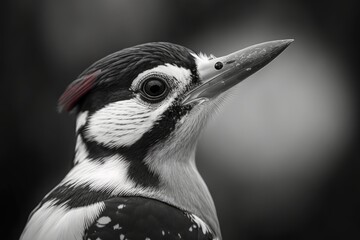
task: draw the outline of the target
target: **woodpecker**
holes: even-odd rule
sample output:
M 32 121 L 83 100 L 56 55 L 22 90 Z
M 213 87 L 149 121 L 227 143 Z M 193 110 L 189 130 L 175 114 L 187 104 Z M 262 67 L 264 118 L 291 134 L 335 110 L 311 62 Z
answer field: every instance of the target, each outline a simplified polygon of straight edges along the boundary
M 147 43 L 118 51 L 96 62 L 84 71 L 65 91 L 59 100 L 59 111 L 75 112 L 76 116 L 76 145 L 72 168 L 60 183 L 50 192 L 43 199 L 33 211 L 21 236 L 20 240 L 111 240 L 202 239 L 222 239 L 218 220 L 214 203 L 208 189 L 196 167 L 195 160 L 196 144 L 202 129 L 214 110 L 224 98 L 229 89 L 267 64 L 283 51 L 293 40 L 288 39 L 261 43 L 218 58 L 212 55 L 198 54 L 182 46 L 164 42 Z

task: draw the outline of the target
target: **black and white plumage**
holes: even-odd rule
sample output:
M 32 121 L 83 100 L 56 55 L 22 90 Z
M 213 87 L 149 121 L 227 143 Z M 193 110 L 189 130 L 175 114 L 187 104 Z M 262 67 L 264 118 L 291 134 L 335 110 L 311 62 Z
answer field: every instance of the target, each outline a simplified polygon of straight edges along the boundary
M 125 49 L 110 55 L 93 64 L 78 77 L 67 89 L 59 101 L 60 110 L 73 111 L 77 114 L 76 131 L 76 142 L 74 166 L 61 182 L 44 198 L 33 212 L 21 237 L 22 240 L 44 239 L 48 240 L 77 239 L 105 240 L 168 239 L 221 239 L 220 229 L 213 200 L 195 165 L 195 153 L 197 139 L 214 107 L 221 101 L 224 92 L 268 63 L 289 45 L 292 40 L 282 40 L 256 45 L 221 58 L 200 56 L 185 47 L 168 43 L 149 43 Z
M 209 240 L 214 238 L 212 231 L 208 228 L 206 224 L 195 215 L 154 199 L 138 197 L 119 197 L 110 199 L 105 201 L 105 208 L 97 219 L 85 232 L 84 239 L 90 239 L 147 239 L 207 239 Z

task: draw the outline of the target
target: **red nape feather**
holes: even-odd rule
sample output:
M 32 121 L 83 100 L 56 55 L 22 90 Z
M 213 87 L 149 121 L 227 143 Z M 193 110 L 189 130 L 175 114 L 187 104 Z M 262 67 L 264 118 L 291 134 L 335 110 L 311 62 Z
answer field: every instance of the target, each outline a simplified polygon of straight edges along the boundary
M 90 90 L 94 87 L 97 76 L 100 74 L 101 70 L 96 71 L 96 72 L 86 75 L 81 78 L 76 80 L 68 86 L 64 93 L 63 93 L 59 99 L 58 103 L 59 109 L 60 112 L 64 111 L 68 112 L 72 110 L 77 103 L 79 99 L 83 96 Z

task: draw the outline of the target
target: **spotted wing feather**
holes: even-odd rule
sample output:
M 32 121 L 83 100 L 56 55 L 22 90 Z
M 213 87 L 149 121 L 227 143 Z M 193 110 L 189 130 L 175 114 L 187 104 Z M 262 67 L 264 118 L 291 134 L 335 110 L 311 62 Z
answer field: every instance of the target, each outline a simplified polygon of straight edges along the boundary
M 103 211 L 91 226 L 85 231 L 84 240 L 95 240 L 99 239 L 104 240 L 126 240 L 124 239 L 133 240 L 149 240 L 168 239 L 207 240 L 214 239 L 213 235 L 209 229 L 203 229 L 204 226 L 195 221 L 192 215 L 179 209 L 162 202 L 156 200 L 140 197 L 119 197 L 105 201 L 105 207 Z

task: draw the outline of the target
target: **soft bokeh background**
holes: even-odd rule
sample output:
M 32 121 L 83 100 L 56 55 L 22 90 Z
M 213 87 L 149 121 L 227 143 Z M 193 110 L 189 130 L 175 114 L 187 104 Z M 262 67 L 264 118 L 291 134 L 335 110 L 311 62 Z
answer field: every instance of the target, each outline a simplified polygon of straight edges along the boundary
M 96 60 L 112 52 L 137 44 L 152 41 L 168 41 L 184 45 L 198 52 L 212 53 L 219 56 L 259 42 L 287 38 L 295 38 L 295 42 L 272 63 L 236 87 L 219 113 L 209 125 L 200 142 L 198 150 L 198 166 L 208 185 L 216 203 L 224 239 L 360 239 L 359 209 L 360 179 L 358 119 L 358 43 L 354 38 L 358 30 L 356 1 L 204 1 L 170 1 L 162 0 L 144 1 L 130 0 L 26 1 L 15 0 L 3 2 L 3 11 L 1 91 L 2 104 L 1 129 L 1 173 L 2 231 L 2 239 L 18 239 L 29 213 L 49 190 L 59 182 L 69 169 L 74 147 L 74 116 L 56 113 L 57 99 L 64 89 L 83 69 Z

